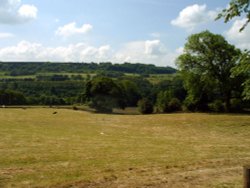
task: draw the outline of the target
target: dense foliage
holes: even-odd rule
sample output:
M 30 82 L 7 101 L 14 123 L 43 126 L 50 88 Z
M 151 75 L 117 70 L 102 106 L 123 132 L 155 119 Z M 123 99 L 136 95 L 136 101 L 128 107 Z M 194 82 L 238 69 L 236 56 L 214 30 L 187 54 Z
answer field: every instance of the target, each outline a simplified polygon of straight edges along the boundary
M 0 62 L 0 70 L 5 73 L 12 76 L 25 75 L 31 75 L 39 73 L 61 73 L 65 72 L 70 73 L 86 73 L 102 71 L 109 72 L 131 73 L 144 74 L 171 74 L 176 72 L 175 68 L 167 67 L 157 67 L 154 65 L 136 64 L 126 63 L 122 64 L 102 63 L 99 64 L 95 63 L 49 63 L 39 62 L 41 63 L 36 62 L 32 63 L 33 62 L 26 63 L 28 62 Z
M 122 90 L 121 94 L 123 95 L 123 105 L 130 106 L 136 106 L 138 101 L 141 97 L 150 95 L 152 100 L 155 100 L 153 95 L 155 93 L 151 83 L 147 80 L 139 76 L 127 76 L 124 74 L 133 74 L 148 75 L 152 73 L 155 74 L 171 74 L 176 72 L 175 69 L 168 67 L 157 67 L 153 65 L 135 64 L 126 63 L 122 64 L 100 63 L 101 64 L 93 63 L 65 63 L 19 62 L 0 62 L 0 89 L 4 91 L 9 90 L 16 91 L 23 94 L 26 100 L 26 104 L 35 105 L 70 105 L 78 103 L 83 104 L 86 100 L 86 96 L 84 93 L 89 83 L 97 77 L 119 78 L 119 82 L 113 80 Z M 92 101 L 92 107 L 97 105 Z
M 119 108 L 124 108 L 125 106 L 124 95 L 124 91 L 122 87 L 116 82 L 110 78 L 106 77 L 97 77 L 87 82 L 86 85 L 85 89 L 85 93 L 84 93 L 86 101 L 89 105 L 91 107 L 95 108 L 97 111 L 102 112 L 112 112 L 112 109 L 116 107 Z
M 245 16 L 245 24 L 241 27 L 240 31 L 244 30 L 244 29 L 248 24 L 250 21 L 250 1 L 248 0 L 231 0 L 228 7 L 224 9 L 223 10 L 218 16 L 217 19 L 224 18 L 224 21 L 227 22 L 234 18 L 235 17 L 239 17 L 243 15 Z
M 250 100 L 250 51 L 245 51 L 240 58 L 239 63 L 235 68 L 234 66 L 233 72 L 233 76 L 241 76 L 245 78 L 243 83 L 242 85 L 244 88 L 244 90 L 242 94 L 244 100 Z
M 218 100 L 223 103 L 226 111 L 231 111 L 231 100 L 236 99 L 241 99 L 242 89 L 242 83 L 244 79 L 241 74 L 233 76 L 232 73 L 233 69 L 238 65 L 239 60 L 241 57 L 241 51 L 230 44 L 220 35 L 214 34 L 208 31 L 205 31 L 200 33 L 191 35 L 185 45 L 184 54 L 178 57 L 177 64 L 182 74 L 184 82 L 184 86 L 188 93 L 185 103 L 186 107 L 190 110 L 199 110 L 206 111 L 210 109 L 208 104 Z M 211 104 L 210 106 L 218 106 L 219 102 L 215 102 L 214 105 Z
M 84 82 L 82 81 L 41 81 L 29 79 L 19 79 L 13 80 L 9 79 L 11 80 L 4 80 L 0 81 L 0 90 L 4 91 L 9 90 L 16 91 L 23 94 L 24 95 L 26 99 L 26 103 L 32 105 L 60 105 L 71 104 L 76 103 L 76 102 L 81 99 L 78 99 L 78 95 L 84 91 Z
M 154 109 L 152 108 L 154 107 L 152 101 L 150 99 L 144 98 L 138 101 L 138 109 L 140 113 L 145 114 L 150 114 L 152 113 Z
M 23 94 L 22 93 L 10 90 L 0 90 L 0 105 L 4 106 L 7 105 L 23 105 L 27 104 L 27 102 Z

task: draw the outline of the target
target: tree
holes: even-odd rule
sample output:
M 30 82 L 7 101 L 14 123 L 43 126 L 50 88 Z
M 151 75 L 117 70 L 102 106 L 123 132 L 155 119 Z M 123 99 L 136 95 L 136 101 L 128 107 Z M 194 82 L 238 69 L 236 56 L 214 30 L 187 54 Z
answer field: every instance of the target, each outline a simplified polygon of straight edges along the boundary
M 246 20 L 245 24 L 240 28 L 240 31 L 244 30 L 250 21 L 250 0 L 231 0 L 231 1 L 228 8 L 224 9 L 218 16 L 217 19 L 224 18 L 224 20 L 226 23 L 235 17 L 238 17 L 244 15 Z M 250 72 L 250 51 L 246 51 L 242 56 L 239 64 L 234 70 L 234 75 L 238 75 L 243 74 L 247 76 L 246 80 L 243 85 L 244 86 L 244 90 L 243 95 L 245 100 L 250 100 Z
M 140 98 L 141 100 L 141 94 L 140 94 L 138 86 L 133 82 L 129 80 L 123 80 L 122 79 L 121 84 L 124 90 L 126 106 L 136 106 L 138 101 L 139 101 Z
M 116 107 L 123 108 L 125 108 L 124 96 L 124 92 L 122 88 L 114 81 L 110 78 L 104 77 L 97 77 L 92 80 L 87 82 L 86 84 L 85 91 L 85 96 L 89 105 L 97 110 L 97 111 L 102 112 L 112 112 L 112 109 Z
M 216 97 L 220 97 L 226 106 L 226 110 L 230 110 L 230 100 L 232 96 L 232 92 L 236 78 L 231 78 L 231 72 L 232 68 L 236 66 L 237 59 L 239 58 L 241 52 L 232 45 L 225 40 L 223 36 L 214 34 L 208 31 L 205 31 L 200 33 L 191 35 L 188 39 L 184 49 L 184 54 L 178 57 L 177 62 L 177 66 L 179 67 L 183 77 L 185 87 L 188 93 L 187 100 L 196 107 L 200 105 L 204 108 L 206 108 L 208 102 L 212 100 Z
M 245 79 L 243 85 L 244 89 L 243 94 L 244 100 L 250 100 L 250 51 L 245 51 L 242 55 L 239 61 L 239 63 L 233 70 L 233 75 L 235 76 L 239 76 L 241 75 L 245 77 Z
M 162 91 L 157 95 L 156 106 L 158 112 L 164 112 L 162 113 L 169 112 L 173 112 L 181 110 L 181 104 L 180 100 L 174 97 L 172 91 L 170 90 L 166 90 L 168 91 Z
M 156 101 L 156 108 L 158 112 L 169 112 L 169 103 L 171 99 L 173 96 L 172 97 L 172 92 L 169 90 L 165 91 L 162 91 L 158 93 Z
M 138 101 L 138 109 L 140 113 L 145 114 L 149 114 L 153 113 L 153 106 L 152 102 L 148 99 L 146 98 L 144 98 Z
M 224 9 L 218 16 L 217 19 L 224 18 L 224 20 L 226 23 L 235 17 L 238 17 L 245 14 L 246 20 L 245 24 L 241 27 L 240 31 L 244 30 L 244 29 L 248 24 L 250 21 L 250 8 L 249 10 L 250 1 L 248 0 L 231 0 L 231 1 L 228 8 Z
M 174 112 L 182 110 L 181 109 L 181 105 L 182 107 L 180 100 L 176 98 L 172 98 L 169 103 L 168 106 L 169 104 L 169 112 Z
M 25 105 L 26 103 L 26 99 L 24 95 L 20 92 L 8 90 L 0 90 L 0 105 Z

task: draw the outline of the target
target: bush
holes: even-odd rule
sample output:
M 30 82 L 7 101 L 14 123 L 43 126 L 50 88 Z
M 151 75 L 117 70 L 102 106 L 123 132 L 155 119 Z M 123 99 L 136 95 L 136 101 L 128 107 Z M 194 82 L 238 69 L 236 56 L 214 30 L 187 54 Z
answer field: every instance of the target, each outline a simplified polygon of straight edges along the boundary
M 232 99 L 230 100 L 231 106 L 230 111 L 235 112 L 242 112 L 243 108 L 243 104 L 241 99 Z
M 27 104 L 27 101 L 25 97 L 21 92 L 9 90 L 0 90 L 0 105 L 23 105 Z
M 157 112 L 163 113 L 165 112 L 169 112 L 169 103 L 171 99 L 172 95 L 173 94 L 169 91 L 162 91 L 158 93 L 156 103 L 156 108 Z
M 144 99 L 146 98 L 142 99 L 138 101 L 138 109 L 140 113 L 145 114 L 149 114 L 153 113 L 153 105 L 149 99 Z
M 188 111 L 196 111 L 197 109 L 197 104 L 198 102 L 197 101 L 192 99 L 189 97 L 187 97 L 184 102 L 185 109 Z
M 172 98 L 169 103 L 168 106 L 169 113 L 170 112 L 180 111 L 181 109 L 181 105 L 182 107 L 180 100 L 176 98 Z
M 215 101 L 209 104 L 208 105 L 210 111 L 215 112 L 224 112 L 225 111 L 225 107 L 223 102 L 220 100 L 215 100 Z
M 86 102 L 89 103 L 90 107 L 94 108 L 95 109 L 99 112 L 111 113 L 114 107 L 115 108 L 119 108 L 123 109 L 126 107 L 125 100 L 125 94 L 124 90 L 117 81 L 110 79 L 112 78 L 104 77 L 96 77 L 92 80 L 87 82 L 85 86 L 85 94 Z
M 194 112 L 197 111 L 205 112 L 209 111 L 209 108 L 206 100 L 201 100 L 195 99 L 192 97 L 187 97 L 184 102 L 184 105 L 187 110 L 190 111 Z

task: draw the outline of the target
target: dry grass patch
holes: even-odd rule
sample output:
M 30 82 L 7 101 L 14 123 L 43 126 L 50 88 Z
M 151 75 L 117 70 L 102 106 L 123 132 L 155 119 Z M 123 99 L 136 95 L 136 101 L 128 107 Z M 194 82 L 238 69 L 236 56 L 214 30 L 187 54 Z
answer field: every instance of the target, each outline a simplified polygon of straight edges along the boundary
M 201 114 L 139 115 L 116 115 L 94 114 L 80 111 L 47 109 L 0 109 L 0 186 L 7 187 L 17 186 L 21 187 L 34 186 L 49 187 L 144 187 L 242 187 L 242 166 L 250 163 L 250 115 L 223 115 Z

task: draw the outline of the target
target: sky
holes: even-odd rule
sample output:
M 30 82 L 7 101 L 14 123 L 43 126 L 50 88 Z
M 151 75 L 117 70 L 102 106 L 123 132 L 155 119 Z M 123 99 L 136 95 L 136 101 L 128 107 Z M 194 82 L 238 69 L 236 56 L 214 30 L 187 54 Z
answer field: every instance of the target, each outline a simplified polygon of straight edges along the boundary
M 175 59 L 183 52 L 183 48 L 188 38 L 191 34 L 198 33 L 205 30 L 209 30 L 214 33 L 223 35 L 230 43 L 241 49 L 250 49 L 250 25 L 242 32 L 238 32 L 244 22 L 244 18 L 236 18 L 226 24 L 221 20 L 215 22 L 215 18 L 221 10 L 227 6 L 229 0 L 161 0 L 39 0 L 0 0 L 0 61 L 34 61 L 67 62 L 106 62 L 121 63 L 126 62 L 137 63 L 154 64 L 158 66 L 170 66 L 175 67 Z

